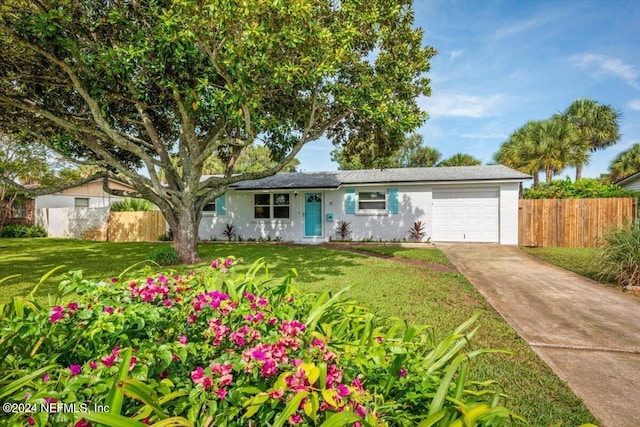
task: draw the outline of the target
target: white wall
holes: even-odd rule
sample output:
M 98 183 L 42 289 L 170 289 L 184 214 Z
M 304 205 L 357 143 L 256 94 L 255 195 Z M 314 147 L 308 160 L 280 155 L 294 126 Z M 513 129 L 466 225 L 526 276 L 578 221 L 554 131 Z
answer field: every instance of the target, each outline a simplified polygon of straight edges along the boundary
M 640 176 L 637 176 L 622 185 L 622 187 L 629 190 L 640 191 Z
M 104 208 L 50 208 L 36 209 L 36 225 L 41 225 L 46 229 L 49 237 L 76 238 L 82 238 L 85 231 L 92 228 L 99 228 L 108 225 L 109 207 Z
M 519 183 L 504 183 L 500 185 L 500 244 L 505 245 L 518 245 L 518 240 L 519 190 Z
M 269 236 L 273 239 L 278 237 L 286 241 L 308 242 L 325 241 L 336 238 L 336 227 L 339 220 L 349 221 L 353 240 L 372 239 L 390 240 L 407 238 L 409 230 L 416 220 L 422 220 L 427 233 L 425 239 L 431 236 L 431 193 L 429 188 L 414 186 L 399 187 L 398 198 L 399 214 L 345 214 L 344 199 L 344 188 L 336 190 L 303 189 L 294 191 L 274 191 L 274 193 L 290 193 L 290 219 L 254 219 L 254 192 L 228 190 L 225 196 L 226 214 L 219 216 L 212 212 L 204 212 L 198 233 L 201 240 L 211 240 L 214 236 L 219 240 L 226 239 L 222 234 L 227 223 L 235 225 L 236 233 L 244 238 L 265 239 Z M 320 238 L 304 238 L 304 194 L 318 192 L 323 194 L 323 232 Z M 388 186 L 353 186 L 345 187 L 365 191 L 380 191 L 387 192 Z M 326 221 L 329 213 L 334 213 L 334 222 Z
M 110 206 L 113 203 L 123 198 L 115 196 L 101 197 L 78 196 L 68 195 L 52 194 L 50 195 L 45 195 L 36 197 L 35 207 L 36 209 L 49 208 L 75 208 L 75 198 L 89 198 L 89 208 L 101 208 Z

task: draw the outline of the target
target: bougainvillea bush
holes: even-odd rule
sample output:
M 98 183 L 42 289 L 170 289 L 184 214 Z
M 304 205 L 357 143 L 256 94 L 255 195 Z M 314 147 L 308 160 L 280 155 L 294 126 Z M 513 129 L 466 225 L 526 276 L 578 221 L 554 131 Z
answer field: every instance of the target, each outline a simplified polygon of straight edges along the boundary
M 466 378 L 470 360 L 486 350 L 464 351 L 475 330 L 470 328 L 478 315 L 468 321 L 443 342 L 434 342 L 426 327 L 408 327 L 404 322 L 381 318 L 366 308 L 344 297 L 344 293 L 302 294 L 292 286 L 295 269 L 279 284 L 268 278 L 263 261 L 258 261 L 243 274 L 235 272 L 235 258 L 215 260 L 210 266 L 185 275 L 161 274 L 138 280 L 113 279 L 101 282 L 84 280 L 80 272 L 72 272 L 60 285 L 60 304 L 45 309 L 21 297 L 2 307 L 0 326 L 0 400 L 9 404 L 0 425 L 142 426 L 147 424 L 181 426 L 272 426 L 295 425 L 325 426 L 450 425 L 506 425 L 525 422 L 501 405 L 502 397 L 492 381 L 476 382 Z

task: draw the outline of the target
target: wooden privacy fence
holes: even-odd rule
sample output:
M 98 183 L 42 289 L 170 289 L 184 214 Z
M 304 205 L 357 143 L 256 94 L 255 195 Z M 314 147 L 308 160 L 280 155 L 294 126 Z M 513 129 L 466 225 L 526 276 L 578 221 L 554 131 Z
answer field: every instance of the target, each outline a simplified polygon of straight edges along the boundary
M 166 234 L 166 222 L 163 214 L 159 211 L 144 211 L 142 212 L 110 212 L 109 216 L 108 233 L 108 241 L 119 242 L 148 241 L 156 241 L 162 235 Z
M 599 198 L 597 199 L 537 199 L 519 200 L 519 244 L 523 246 L 544 247 L 599 247 L 602 243 L 604 234 L 613 226 L 620 227 L 630 223 L 636 219 L 637 211 L 637 198 Z

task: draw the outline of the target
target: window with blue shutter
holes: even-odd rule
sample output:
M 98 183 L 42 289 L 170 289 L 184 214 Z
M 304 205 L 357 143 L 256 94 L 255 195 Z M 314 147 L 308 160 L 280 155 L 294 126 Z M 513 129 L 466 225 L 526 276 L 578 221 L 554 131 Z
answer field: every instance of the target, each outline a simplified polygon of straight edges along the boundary
M 397 188 L 389 188 L 388 191 L 388 210 L 389 214 L 397 214 L 399 213 L 399 209 L 398 190 Z
M 220 195 L 216 200 L 216 212 L 218 216 L 225 215 L 226 213 L 225 198 L 225 194 Z
M 356 212 L 356 190 L 351 188 L 352 189 L 345 189 L 345 214 L 355 214 Z

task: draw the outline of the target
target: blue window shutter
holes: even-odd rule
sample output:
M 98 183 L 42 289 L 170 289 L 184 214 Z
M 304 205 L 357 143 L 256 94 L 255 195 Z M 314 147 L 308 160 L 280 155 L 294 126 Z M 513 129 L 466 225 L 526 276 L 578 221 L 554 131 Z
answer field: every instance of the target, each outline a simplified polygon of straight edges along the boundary
M 388 191 L 388 210 L 389 214 L 398 214 L 399 212 L 398 189 L 396 188 L 389 188 Z
M 225 215 L 226 211 L 225 200 L 225 194 L 220 195 L 216 200 L 216 212 L 218 216 Z
M 352 188 L 345 189 L 345 214 L 355 214 L 356 210 L 356 190 Z

